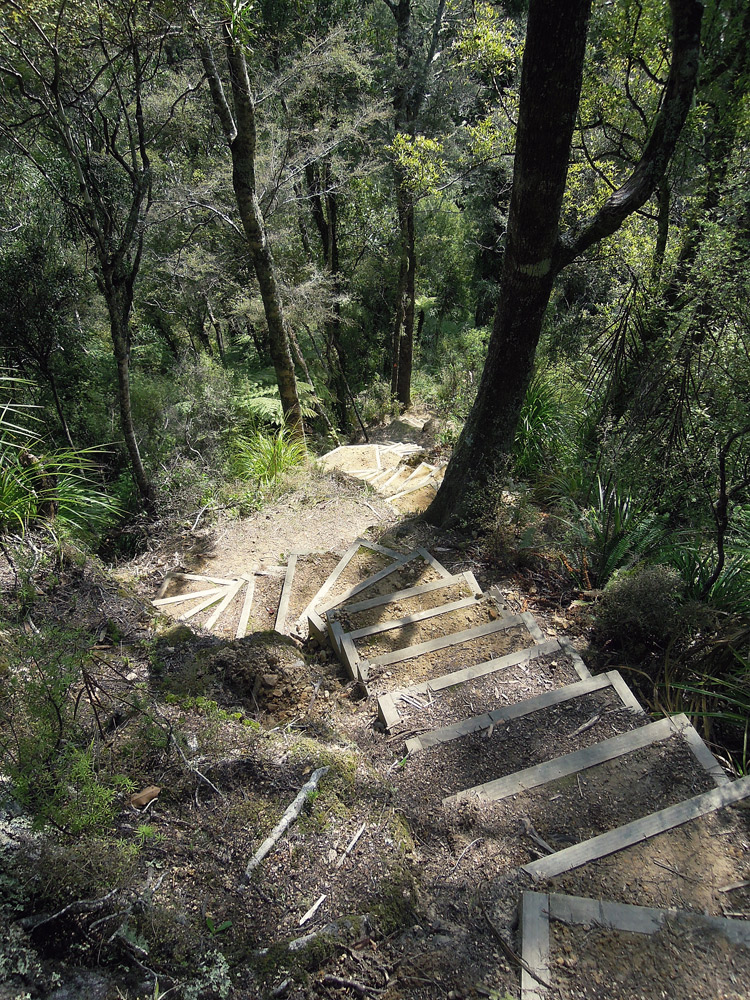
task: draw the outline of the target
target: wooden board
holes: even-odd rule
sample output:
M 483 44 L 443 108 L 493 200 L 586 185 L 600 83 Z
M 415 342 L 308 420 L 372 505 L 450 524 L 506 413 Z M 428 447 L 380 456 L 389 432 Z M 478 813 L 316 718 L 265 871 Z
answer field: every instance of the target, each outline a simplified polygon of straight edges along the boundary
M 299 553 L 294 552 L 288 557 L 287 568 L 281 594 L 274 627 L 275 631 L 283 634 L 285 631 L 285 626 L 289 605 L 297 561 Z
M 246 579 L 246 591 L 242 609 L 236 633 L 235 638 L 240 639 L 245 637 L 250 615 L 255 586 L 255 579 L 254 574 L 249 574 Z
M 617 828 L 549 856 L 525 865 L 523 869 L 537 879 L 547 879 L 628 847 L 711 812 L 750 797 L 750 776 L 746 776 Z
M 685 716 L 677 716 L 682 723 L 666 718 L 620 735 L 504 777 L 463 790 L 444 799 L 444 804 L 476 796 L 486 800 L 497 801 L 604 763 L 677 734 L 690 725 Z
M 522 968 L 521 977 L 521 1000 L 545 1000 L 549 991 L 538 981 L 549 982 L 550 933 L 547 894 L 528 891 L 523 893 L 521 904 L 521 927 L 522 957 L 527 968 Z M 530 974 L 528 970 L 532 971 L 535 975 Z

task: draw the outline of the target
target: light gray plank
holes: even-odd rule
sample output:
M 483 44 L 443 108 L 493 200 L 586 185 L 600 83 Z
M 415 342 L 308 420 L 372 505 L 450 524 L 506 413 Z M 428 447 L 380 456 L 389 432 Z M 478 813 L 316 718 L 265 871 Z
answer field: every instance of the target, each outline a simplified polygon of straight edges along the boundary
M 484 799 L 496 801 L 601 764 L 669 737 L 680 731 L 680 727 L 670 719 L 666 718 L 582 749 L 500 778 L 461 791 L 444 799 L 444 804 L 476 795 Z
M 274 630 L 280 633 L 284 633 L 289 604 L 298 557 L 298 553 L 291 553 L 288 559 L 287 569 L 275 621 Z
M 657 908 L 612 902 L 562 894 L 550 893 L 549 898 L 549 918 L 563 923 L 598 925 L 625 932 L 645 934 L 657 933 L 667 920 L 683 921 L 717 932 L 735 945 L 750 947 L 750 921 L 710 916 L 696 912 L 667 908 Z
M 246 581 L 247 587 L 242 609 L 236 632 L 235 638 L 239 639 L 244 638 L 246 633 L 250 615 L 254 593 L 255 582 L 255 578 L 252 574 L 245 577 Z
M 213 596 L 208 598 L 200 603 L 195 607 L 190 609 L 179 616 L 179 621 L 186 621 L 221 600 L 226 595 L 230 588 L 222 588 Z
M 523 866 L 526 871 L 537 879 L 550 878 L 643 841 L 687 822 L 750 796 L 750 776 L 746 776 L 610 831 L 589 840 Z
M 209 597 L 222 592 L 227 588 L 219 587 L 177 595 L 166 598 L 155 599 L 151 602 L 154 606 L 159 607 L 186 602 L 191 600 Z
M 610 678 L 613 686 L 625 707 L 637 714 L 645 714 L 645 711 L 638 701 L 631 689 L 623 679 L 619 671 L 608 671 L 606 675 Z
M 483 637 L 519 625 L 525 624 L 520 615 L 512 615 L 471 628 L 423 642 L 372 658 L 370 662 L 374 665 L 383 666 L 413 658 L 422 654 L 439 650 L 451 646 L 456 646 L 473 639 Z
M 523 893 L 521 908 L 521 934 L 522 956 L 525 964 L 544 982 L 549 982 L 550 940 L 548 895 L 541 893 L 529 891 Z M 521 977 L 521 1000 L 545 1000 L 548 996 L 548 990 L 523 967 Z
M 560 637 L 559 640 L 562 648 L 570 658 L 576 671 L 582 679 L 586 679 L 592 676 L 588 668 L 571 642 L 565 637 Z
M 213 612 L 206 622 L 204 626 L 207 630 L 211 630 L 217 622 L 219 618 L 231 603 L 241 588 L 245 585 L 246 581 L 242 578 L 235 581 L 227 590 L 226 594 L 219 605 Z
M 718 786 L 729 783 L 730 779 L 718 761 L 692 725 L 685 729 L 683 734 L 687 741 L 693 754 Z
M 348 634 L 352 640 L 404 627 L 477 604 L 476 598 L 473 596 L 464 598 L 428 609 L 397 619 L 392 619 L 369 626 L 354 630 Z
M 422 734 L 407 741 L 406 746 L 410 752 L 417 752 L 441 743 L 445 743 L 488 728 L 490 725 L 517 719 L 605 688 L 611 686 L 608 675 L 602 674 L 585 681 L 579 681 L 561 688 L 555 689 L 514 705 L 510 705 Z
M 425 548 L 420 546 L 417 550 L 422 556 L 426 562 L 430 564 L 443 578 L 449 578 L 452 574 Z
M 386 567 L 357 584 L 353 585 L 341 595 L 317 605 L 316 609 L 321 616 L 333 608 L 338 606 L 369 587 L 379 582 L 419 556 L 419 552 L 413 552 L 400 555 L 391 565 Z
M 536 642 L 540 643 L 545 641 L 546 637 L 542 631 L 533 615 L 529 612 L 522 612 L 521 617 L 523 622 Z
M 406 600 L 412 597 L 419 596 L 438 590 L 465 583 L 471 588 L 473 593 L 481 595 L 481 591 L 470 572 L 465 572 L 413 587 L 368 599 L 348 605 L 346 609 L 347 613 L 354 613 Z
M 379 719 L 385 729 L 389 730 L 400 721 L 400 715 L 390 694 L 386 694 L 379 697 L 377 703 L 377 711 Z
M 471 680 L 504 670 L 514 666 L 527 663 L 539 657 L 551 654 L 560 651 L 559 641 L 555 639 L 478 664 L 416 684 L 394 692 L 396 698 L 401 690 L 408 694 L 423 694 L 429 692 L 435 693 L 446 688 L 453 687 Z

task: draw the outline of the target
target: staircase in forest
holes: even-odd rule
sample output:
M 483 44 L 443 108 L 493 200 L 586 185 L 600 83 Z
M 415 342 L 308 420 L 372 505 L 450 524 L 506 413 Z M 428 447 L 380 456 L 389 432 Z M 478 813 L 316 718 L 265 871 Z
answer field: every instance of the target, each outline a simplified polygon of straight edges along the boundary
M 750 802 L 750 776 L 732 781 L 684 714 L 651 721 L 617 670 L 592 676 L 574 647 L 563 638 L 547 638 L 532 614 L 510 614 L 498 592 L 483 593 L 471 572 L 450 573 L 426 548 L 403 552 L 358 538 L 342 556 L 325 553 L 291 555 L 287 566 L 261 578 L 249 573 L 232 581 L 191 578 L 175 581 L 192 589 L 191 608 L 217 600 L 225 615 L 234 600 L 238 607 L 229 629 L 247 622 L 253 590 L 259 582 L 277 609 L 273 625 L 279 632 L 328 641 L 353 683 L 373 707 L 373 720 L 385 740 L 402 738 L 406 758 L 424 757 L 428 763 L 410 793 L 418 797 L 439 788 L 446 817 L 459 816 L 471 839 L 472 823 L 488 844 L 506 842 L 534 890 L 520 892 L 521 1000 L 596 995 L 573 990 L 559 935 L 605 927 L 610 934 L 657 936 L 678 925 L 698 938 L 720 939 L 733 978 L 731 955 L 750 949 L 750 920 L 704 914 L 703 869 L 734 848 L 709 832 L 708 818 L 734 804 Z M 395 497 L 410 489 L 432 489 L 435 470 L 423 463 L 403 465 L 410 448 L 366 446 L 358 451 L 340 449 L 326 458 Z M 680 908 L 643 906 L 643 884 L 632 852 L 649 852 L 663 870 L 679 870 L 687 841 L 694 870 L 682 872 Z M 750 984 L 737 971 L 738 991 L 713 994 L 730 997 L 750 996 Z M 586 967 L 605 962 L 612 943 L 604 942 Z M 394 782 L 411 780 L 407 770 L 395 772 Z M 606 997 L 630 996 L 610 985 Z

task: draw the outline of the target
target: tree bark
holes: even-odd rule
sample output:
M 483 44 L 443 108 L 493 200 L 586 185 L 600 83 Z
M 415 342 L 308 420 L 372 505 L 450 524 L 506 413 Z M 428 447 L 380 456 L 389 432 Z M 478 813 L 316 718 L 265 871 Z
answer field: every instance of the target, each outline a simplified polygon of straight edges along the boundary
M 561 238 L 558 230 L 573 131 L 580 95 L 590 0 L 571 0 L 563 5 L 531 0 L 523 62 L 513 183 L 499 300 L 487 357 L 477 396 L 455 449 L 441 488 L 426 515 L 434 523 L 446 523 L 458 515 L 471 519 L 487 502 L 486 492 L 494 477 L 506 466 L 513 447 L 518 418 L 532 371 L 543 319 L 556 275 L 574 258 L 616 230 L 628 215 L 642 206 L 661 181 L 689 110 L 697 76 L 702 8 L 698 0 L 672 0 L 673 34 L 672 61 L 662 104 L 642 156 L 632 174 L 591 219 L 574 232 Z
M 235 198 L 262 299 L 268 332 L 269 351 L 276 376 L 284 418 L 294 435 L 304 440 L 304 428 L 294 371 L 273 258 L 257 193 L 255 172 L 256 124 L 255 106 L 244 52 L 233 36 L 229 22 L 225 20 L 222 25 L 224 48 L 227 60 L 234 112 L 230 109 L 210 45 L 202 37 L 197 40 L 215 111 L 224 131 L 231 153 L 233 171 L 232 176 Z

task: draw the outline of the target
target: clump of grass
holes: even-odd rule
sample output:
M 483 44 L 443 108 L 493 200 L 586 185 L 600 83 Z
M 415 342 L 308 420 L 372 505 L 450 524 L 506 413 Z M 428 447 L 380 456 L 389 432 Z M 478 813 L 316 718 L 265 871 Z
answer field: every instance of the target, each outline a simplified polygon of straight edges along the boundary
M 233 471 L 240 479 L 252 481 L 262 486 L 270 485 L 279 479 L 282 475 L 303 463 L 306 453 L 304 442 L 293 436 L 289 428 L 283 427 L 274 432 L 258 430 L 249 438 L 237 440 L 234 444 L 234 454 L 232 462 Z

